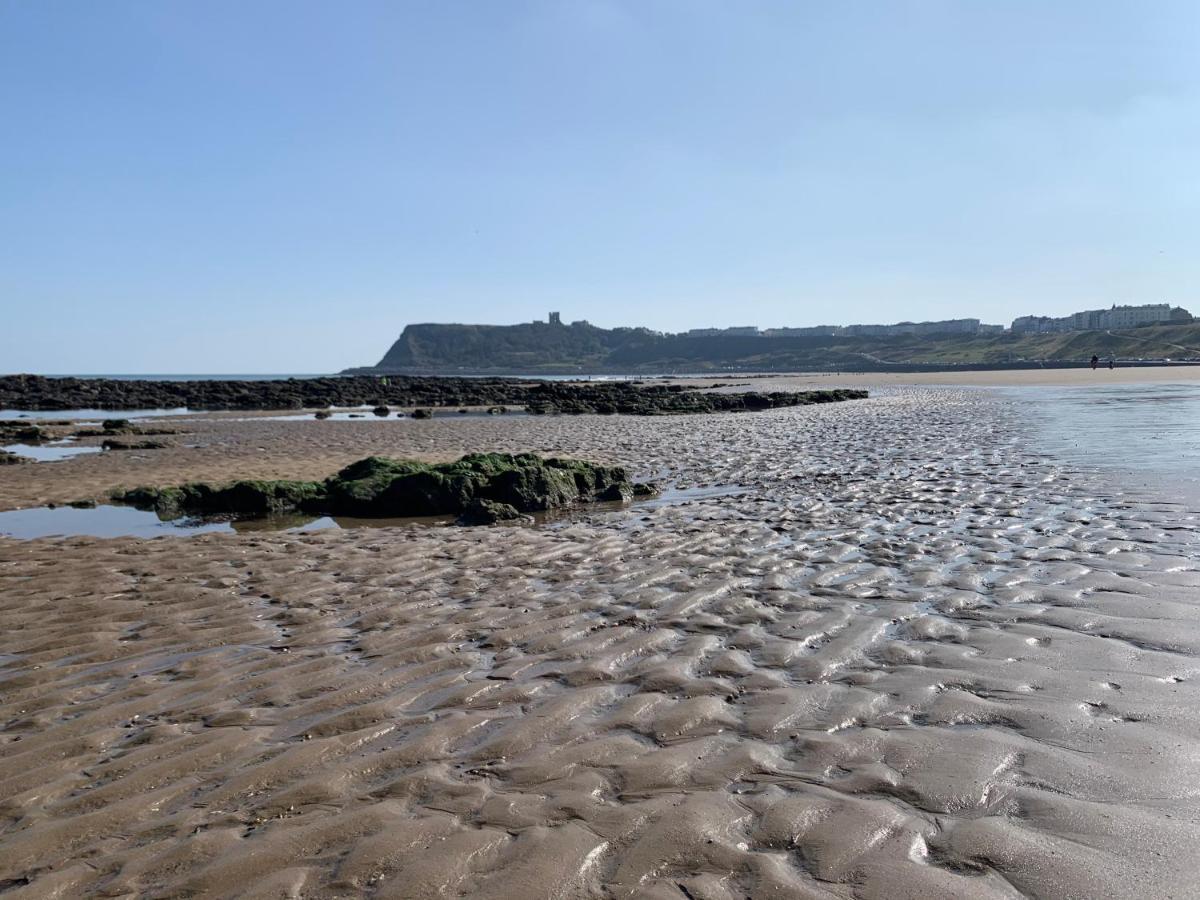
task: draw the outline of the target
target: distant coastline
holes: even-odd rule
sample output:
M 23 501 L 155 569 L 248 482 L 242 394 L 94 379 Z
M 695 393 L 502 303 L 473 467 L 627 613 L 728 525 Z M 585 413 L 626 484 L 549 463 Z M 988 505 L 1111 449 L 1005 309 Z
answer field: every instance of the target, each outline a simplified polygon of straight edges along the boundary
M 599 328 L 586 322 L 564 324 L 552 317 L 551 321 L 504 325 L 410 324 L 376 364 L 343 370 L 348 375 L 548 376 L 718 374 L 784 372 L 951 372 L 995 369 L 1068 368 L 1088 363 L 1092 356 L 1124 366 L 1156 366 L 1200 363 L 1200 322 L 1146 325 L 1119 330 L 1032 333 L 1015 331 L 981 333 L 776 335 L 763 333 L 665 334 L 642 328 Z

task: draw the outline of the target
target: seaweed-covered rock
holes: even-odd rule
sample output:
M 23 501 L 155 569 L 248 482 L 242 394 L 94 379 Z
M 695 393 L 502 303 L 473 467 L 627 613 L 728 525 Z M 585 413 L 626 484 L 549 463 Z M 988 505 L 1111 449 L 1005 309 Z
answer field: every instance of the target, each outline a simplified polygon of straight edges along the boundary
M 322 501 L 325 487 L 319 482 L 244 480 L 220 487 L 204 483 L 192 483 L 166 488 L 143 487 L 113 493 L 113 499 L 142 509 L 149 509 L 166 516 L 187 514 L 200 515 L 262 515 L 308 509 Z
M 328 410 L 319 410 L 314 413 L 314 418 L 318 420 L 322 420 L 329 419 L 333 414 Z
M 49 436 L 40 426 L 28 424 L 7 422 L 8 423 L 0 423 L 0 441 L 9 441 L 31 443 L 36 443 L 48 438 Z
M 597 465 L 581 461 L 522 454 L 470 454 L 454 462 L 434 464 L 372 456 L 349 465 L 323 482 L 241 481 L 228 485 L 190 484 L 165 488 L 142 487 L 113 494 L 115 500 L 164 514 L 255 515 L 293 511 L 362 517 L 386 517 L 460 515 L 472 509 L 471 517 L 507 513 L 498 507 L 511 507 L 517 514 L 559 508 L 606 498 L 628 498 L 636 493 L 623 468 Z
M 385 418 L 389 416 L 391 412 L 390 408 L 385 405 L 376 405 L 372 411 L 374 415 L 381 418 Z
M 443 513 L 457 513 L 474 496 L 469 487 L 460 482 L 452 484 L 436 467 L 420 462 L 379 457 L 369 457 L 346 467 L 324 482 L 324 496 L 327 509 L 335 514 L 364 517 L 437 515 Z
M 424 408 L 415 408 L 411 414 L 412 419 L 427 419 L 432 417 L 432 411 Z
M 28 458 L 19 455 L 8 451 L 0 449 L 0 466 L 20 464 L 31 462 Z
M 102 421 L 101 426 L 104 432 L 111 434 L 121 433 L 125 431 L 131 430 L 133 426 L 131 420 L 120 418 L 115 418 L 111 419 L 106 419 Z
M 620 502 L 624 503 L 632 501 L 634 495 L 631 484 L 612 484 L 596 497 L 598 500 L 608 502 Z
M 474 526 L 495 524 L 502 521 L 532 521 L 532 517 L 525 515 L 511 505 L 475 497 L 468 505 L 456 520 L 456 524 Z

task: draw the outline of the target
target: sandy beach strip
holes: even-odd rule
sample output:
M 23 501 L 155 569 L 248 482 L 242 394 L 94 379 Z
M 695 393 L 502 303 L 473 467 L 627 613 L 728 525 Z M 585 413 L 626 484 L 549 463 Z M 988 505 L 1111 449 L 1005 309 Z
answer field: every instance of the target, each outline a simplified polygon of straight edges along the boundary
M 1200 630 L 1194 513 L 1176 504 L 1134 495 L 1046 456 L 1031 439 L 1019 405 L 989 392 L 895 386 L 866 401 L 747 414 L 651 418 L 601 416 L 343 423 L 196 420 L 165 449 L 0 469 L 0 507 L 12 508 L 194 478 L 321 476 L 368 453 L 438 459 L 478 450 L 533 450 L 625 464 L 641 479 L 740 488 L 723 496 L 598 513 L 555 525 L 466 529 L 421 527 L 135 539 L 0 540 L 0 883 L 12 897 L 132 896 L 613 898 L 1198 896 L 1194 846 L 1200 841 Z

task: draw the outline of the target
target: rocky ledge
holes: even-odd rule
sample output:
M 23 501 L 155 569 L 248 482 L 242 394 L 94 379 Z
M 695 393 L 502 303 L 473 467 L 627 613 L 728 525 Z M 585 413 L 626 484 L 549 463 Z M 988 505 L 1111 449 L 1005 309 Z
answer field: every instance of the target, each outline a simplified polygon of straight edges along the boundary
M 223 485 L 192 483 L 166 488 L 142 487 L 113 493 L 113 500 L 168 516 L 258 516 L 294 512 L 357 517 L 458 516 L 461 524 L 486 524 L 507 519 L 518 519 L 530 512 L 558 509 L 595 501 L 626 501 L 655 493 L 651 486 L 632 483 L 623 468 L 566 459 L 494 453 L 466 455 L 456 462 L 436 464 L 371 456 L 350 465 L 324 481 L 245 480 Z
M 544 382 L 528 389 L 524 407 L 530 414 L 608 414 L 653 415 L 754 411 L 778 408 L 867 398 L 867 391 L 845 389 L 793 392 L 754 392 L 720 393 L 700 391 L 677 385 L 641 385 L 621 382 L 578 385 Z
M 834 390 L 791 393 L 717 393 L 697 387 L 636 382 L 552 382 L 509 379 L 396 376 L 333 377 L 263 381 L 126 381 L 107 379 L 52 378 L 30 375 L 0 376 L 0 408 L 42 410 L 92 408 L 113 410 L 187 407 L 194 410 L 267 410 L 364 406 L 377 408 L 416 407 L 413 418 L 423 418 L 427 408 L 480 407 L 494 409 L 517 405 L 532 413 L 614 413 L 642 415 L 756 410 L 867 397 L 865 390 Z

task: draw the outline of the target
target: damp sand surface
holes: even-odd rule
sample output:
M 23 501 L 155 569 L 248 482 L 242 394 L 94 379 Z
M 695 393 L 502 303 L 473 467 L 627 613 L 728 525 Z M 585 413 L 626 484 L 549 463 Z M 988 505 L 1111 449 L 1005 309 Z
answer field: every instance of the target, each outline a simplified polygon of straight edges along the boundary
M 95 537 L 99 538 L 185 536 L 216 532 L 245 533 L 280 531 L 300 532 L 336 528 L 384 528 L 456 525 L 455 515 L 416 517 L 373 517 L 322 516 L 296 512 L 259 516 L 163 517 L 154 512 L 116 504 L 97 504 L 78 508 L 67 506 L 49 506 L 0 511 L 0 536 L 26 540 L 48 537 Z M 519 528 L 527 522 L 555 525 L 605 514 L 621 515 L 665 506 L 745 493 L 743 488 L 733 485 L 681 488 L 667 487 L 651 497 L 627 502 L 594 502 L 534 513 L 505 525 Z
M 477 528 L 402 527 L 157 538 L 0 540 L 0 881 L 14 897 L 74 896 L 551 897 L 1194 897 L 1200 871 L 1200 631 L 1195 510 L 1187 503 L 1049 451 L 1022 404 L 998 392 L 898 387 L 861 402 L 737 415 L 430 421 L 393 428 L 312 422 L 198 423 L 184 445 L 144 455 L 106 454 L 0 472 L 0 498 L 7 509 L 114 487 L 200 477 L 321 475 L 367 451 L 444 459 L 471 450 L 531 450 L 588 457 L 699 490 L 685 502 L 599 514 L 552 526 Z M 704 495 L 718 485 L 740 485 L 740 494 Z

